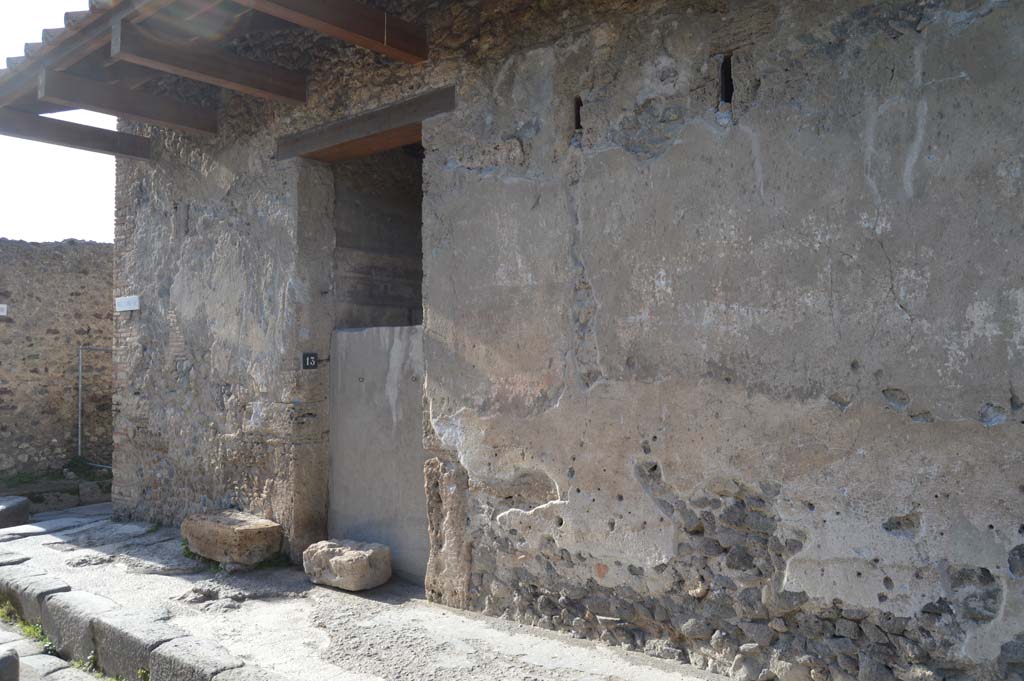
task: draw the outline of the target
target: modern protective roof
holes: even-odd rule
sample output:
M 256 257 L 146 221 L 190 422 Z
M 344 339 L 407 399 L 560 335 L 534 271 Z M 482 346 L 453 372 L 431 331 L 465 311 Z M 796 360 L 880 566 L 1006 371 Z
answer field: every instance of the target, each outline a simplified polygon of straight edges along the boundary
M 147 157 L 149 146 L 129 136 L 38 116 L 67 109 L 87 109 L 196 133 L 216 133 L 216 114 L 175 99 L 147 92 L 144 84 L 162 75 L 171 74 L 260 97 L 304 104 L 306 97 L 306 74 L 241 57 L 224 48 L 228 41 L 252 31 L 301 27 L 376 51 L 398 60 L 416 63 L 428 58 L 424 29 L 377 8 L 351 0 L 90 0 L 90 10 L 66 13 L 64 27 L 42 29 L 40 42 L 27 44 L 23 55 L 7 57 L 7 68 L 0 71 L 0 133 L 109 153 Z

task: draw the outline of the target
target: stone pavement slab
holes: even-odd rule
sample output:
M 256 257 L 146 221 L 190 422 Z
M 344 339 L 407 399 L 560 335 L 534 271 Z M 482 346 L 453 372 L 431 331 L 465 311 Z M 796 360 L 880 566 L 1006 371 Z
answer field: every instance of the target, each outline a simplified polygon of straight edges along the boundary
M 89 524 L 83 527 L 71 528 L 56 535 L 53 541 L 46 541 L 45 545 L 56 550 L 71 551 L 86 548 L 103 546 L 156 533 L 154 529 L 150 524 L 136 523 L 115 523 L 105 521 Z
M 0 566 L 8 566 L 21 564 L 29 560 L 29 557 L 25 555 L 7 551 L 0 551 Z
M 194 575 L 198 573 L 205 573 L 209 572 L 209 567 L 201 561 L 183 555 L 182 551 L 181 540 L 177 537 L 158 543 L 151 543 L 140 546 L 128 547 L 116 556 L 115 561 L 125 567 L 128 573 L 142 575 Z
M 29 656 L 43 654 L 43 646 L 38 642 L 30 639 L 22 638 L 0 644 L 0 654 L 10 650 L 16 651 L 20 657 L 24 658 Z
M 26 537 L 53 533 L 70 528 L 84 526 L 98 521 L 101 516 L 80 515 L 58 516 L 50 519 L 37 522 L 9 527 L 0 530 L 0 542 L 7 542 Z
M 0 566 L 0 589 L 13 582 L 13 580 L 31 576 L 41 576 L 46 574 L 46 570 L 34 564 L 26 564 L 20 563 Z
M 38 654 L 21 658 L 21 665 L 23 674 L 29 670 L 41 677 L 43 677 L 70 666 L 68 662 L 58 657 L 44 654 Z
M 263 670 L 250 667 L 244 667 L 226 671 L 215 675 L 214 681 L 291 681 L 285 677 Z
M 51 511 L 36 514 L 32 517 L 36 522 L 58 518 L 73 516 L 96 517 L 109 517 L 112 513 L 112 502 L 106 502 L 76 507 L 63 510 Z

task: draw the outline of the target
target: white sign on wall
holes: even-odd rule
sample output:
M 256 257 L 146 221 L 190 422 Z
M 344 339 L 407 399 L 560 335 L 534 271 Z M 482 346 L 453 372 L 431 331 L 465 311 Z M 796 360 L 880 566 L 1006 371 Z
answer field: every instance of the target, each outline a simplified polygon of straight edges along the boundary
M 115 308 L 116 312 L 136 311 L 140 309 L 140 298 L 137 294 L 133 296 L 129 296 L 119 297 L 115 299 Z
M 8 313 L 8 306 L 5 304 L 0 304 L 0 317 L 6 317 Z

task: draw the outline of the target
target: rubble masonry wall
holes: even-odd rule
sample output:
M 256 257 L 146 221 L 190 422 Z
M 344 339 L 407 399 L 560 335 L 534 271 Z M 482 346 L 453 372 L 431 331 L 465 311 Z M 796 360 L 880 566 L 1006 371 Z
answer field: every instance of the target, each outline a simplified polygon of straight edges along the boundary
M 0 239 L 0 304 L 7 306 L 7 314 L 0 317 L 0 478 L 32 476 L 61 469 L 77 452 L 78 347 L 83 346 L 112 348 L 113 312 L 112 283 L 113 245 L 71 240 L 55 243 L 37 243 Z M 96 462 L 109 464 L 112 450 L 111 411 L 113 384 L 110 353 L 90 352 L 83 356 L 83 457 Z
M 314 163 L 273 161 L 274 138 L 452 83 L 458 87 L 458 110 L 425 123 L 423 234 L 427 443 L 438 455 L 426 468 L 432 551 L 426 588 L 433 600 L 689 661 L 745 679 L 1010 679 L 1024 665 L 1024 482 L 1021 464 L 1024 296 L 1021 241 L 1024 6 L 1010 2 L 645 2 L 595 1 L 443 3 L 417 15 L 430 26 L 434 55 L 427 66 L 404 66 L 300 32 L 253 36 L 238 43 L 240 53 L 311 71 L 310 104 L 294 108 L 223 94 L 220 136 L 209 143 L 155 130 L 157 162 L 119 164 L 118 292 L 143 294 L 142 314 L 119 322 L 119 358 L 127 372 L 118 394 L 115 505 L 122 515 L 174 521 L 197 509 L 237 505 L 283 522 L 294 550 L 323 532 L 326 373 L 299 370 L 301 351 L 329 352 L 336 244 L 332 169 Z M 719 109 L 722 55 L 729 55 L 735 86 L 731 111 Z

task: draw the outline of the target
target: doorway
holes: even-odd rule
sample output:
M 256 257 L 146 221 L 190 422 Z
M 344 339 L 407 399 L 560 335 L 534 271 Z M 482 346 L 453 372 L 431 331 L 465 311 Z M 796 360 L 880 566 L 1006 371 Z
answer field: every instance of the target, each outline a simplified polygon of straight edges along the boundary
M 429 456 L 422 447 L 422 383 L 424 372 L 422 342 L 422 147 L 416 144 L 363 157 L 339 161 L 332 165 L 335 186 L 334 329 L 331 353 L 331 402 L 329 535 L 333 538 L 377 542 L 391 547 L 393 571 L 398 577 L 423 584 L 429 551 L 423 465 Z

